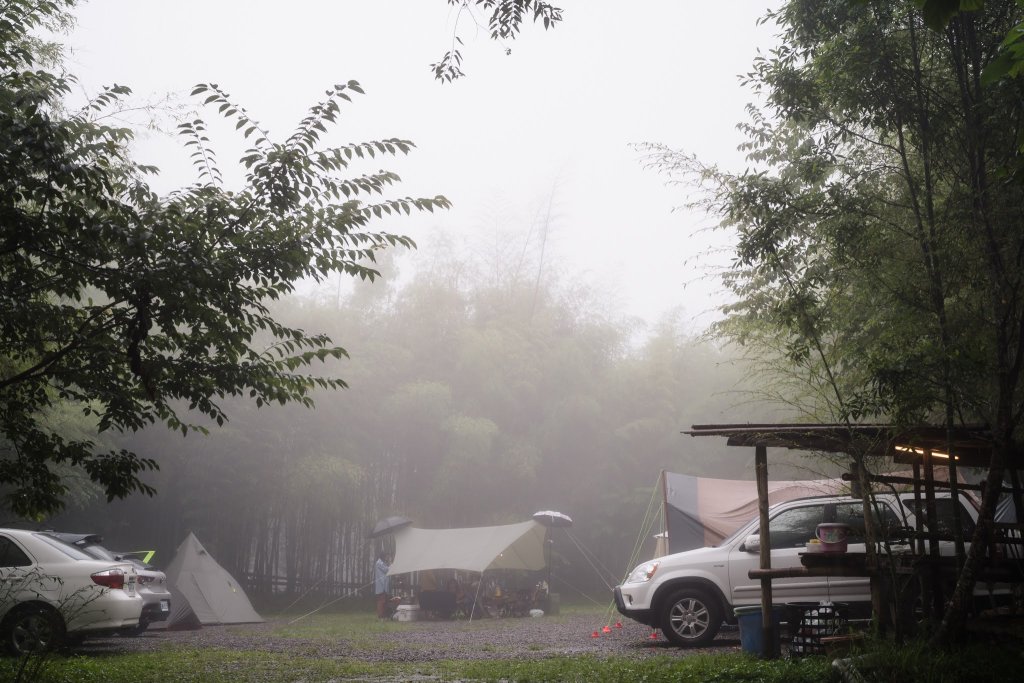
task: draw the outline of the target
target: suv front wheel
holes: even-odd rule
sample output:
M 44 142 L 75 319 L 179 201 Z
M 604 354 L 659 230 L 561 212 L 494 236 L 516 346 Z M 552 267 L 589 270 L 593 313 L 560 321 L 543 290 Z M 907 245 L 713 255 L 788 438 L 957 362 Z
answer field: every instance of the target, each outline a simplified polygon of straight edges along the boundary
M 683 588 L 673 592 L 663 604 L 661 611 L 661 629 L 666 637 L 676 645 L 698 647 L 706 645 L 712 641 L 719 631 L 723 619 L 722 610 L 717 600 L 709 597 L 705 591 L 694 588 Z

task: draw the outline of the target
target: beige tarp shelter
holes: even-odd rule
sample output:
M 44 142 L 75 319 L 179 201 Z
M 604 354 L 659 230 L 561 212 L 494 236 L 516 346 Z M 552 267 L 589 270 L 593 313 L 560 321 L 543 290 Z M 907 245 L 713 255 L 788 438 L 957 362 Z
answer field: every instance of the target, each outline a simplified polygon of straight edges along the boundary
M 756 482 L 699 477 L 669 472 L 663 472 L 666 531 L 668 536 L 667 553 L 674 553 L 692 549 L 716 545 L 758 515 L 758 500 Z M 808 496 L 830 495 L 849 490 L 849 484 L 839 479 L 824 479 L 801 481 L 768 481 L 769 505 Z
M 185 628 L 208 624 L 253 623 L 264 621 L 254 609 L 240 585 L 205 549 L 191 531 L 179 547 L 175 556 L 165 572 L 172 595 L 172 609 L 166 624 L 167 628 Z
M 758 500 L 756 481 L 718 479 L 667 472 L 663 473 L 665 523 L 667 534 L 667 545 L 657 544 L 655 553 L 670 554 L 692 549 L 717 545 L 745 524 L 758 516 Z M 811 480 L 769 480 L 767 484 L 769 505 L 799 498 L 848 493 L 851 485 L 841 478 Z M 943 479 L 943 472 L 936 472 L 936 479 Z M 904 474 L 894 471 L 890 476 Z
M 393 534 L 396 546 L 395 555 L 388 575 L 436 569 L 450 569 L 477 572 L 502 569 L 541 570 L 546 566 L 545 549 L 545 526 L 532 520 L 521 523 L 497 526 L 445 529 L 422 529 L 409 526 L 396 530 Z

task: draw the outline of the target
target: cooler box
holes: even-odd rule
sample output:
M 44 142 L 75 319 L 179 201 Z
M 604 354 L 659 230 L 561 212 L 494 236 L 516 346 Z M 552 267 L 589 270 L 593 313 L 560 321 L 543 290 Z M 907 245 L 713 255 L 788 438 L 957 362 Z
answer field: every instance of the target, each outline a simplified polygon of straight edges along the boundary
M 399 605 L 396 609 L 395 616 L 396 620 L 400 622 L 418 621 L 419 605 Z

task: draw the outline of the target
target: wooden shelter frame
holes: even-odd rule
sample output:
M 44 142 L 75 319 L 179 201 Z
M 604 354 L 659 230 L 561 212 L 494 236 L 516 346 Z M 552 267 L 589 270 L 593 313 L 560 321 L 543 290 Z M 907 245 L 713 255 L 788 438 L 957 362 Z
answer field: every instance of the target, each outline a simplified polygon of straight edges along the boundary
M 770 552 L 767 448 L 776 448 L 850 455 L 852 460 L 887 459 L 894 463 L 912 466 L 912 477 L 897 477 L 866 474 L 870 483 L 909 485 L 913 487 L 917 509 L 925 511 L 924 518 L 918 513 L 912 548 L 915 555 L 923 557 L 926 551 L 932 560 L 932 603 L 939 608 L 942 603 L 941 583 L 938 579 L 940 561 L 937 534 L 925 532 L 923 525 L 936 530 L 935 488 L 948 488 L 956 500 L 960 490 L 981 490 L 982 486 L 960 483 L 957 476 L 957 466 L 988 468 L 991 459 L 992 435 L 984 426 L 964 426 L 953 429 L 925 425 L 909 427 L 881 424 L 819 424 L 785 423 L 751 424 L 696 424 L 682 433 L 692 436 L 726 437 L 728 446 L 753 447 L 760 523 L 759 570 L 750 570 L 750 579 L 760 579 L 762 602 L 762 657 L 779 656 L 774 644 L 779 642 L 772 616 L 772 579 L 795 576 L 871 576 L 873 613 L 881 619 L 884 613 L 882 601 L 887 598 L 879 580 L 879 567 L 866 561 L 858 567 L 835 557 L 800 567 L 772 569 Z M 1002 490 L 1012 494 L 1017 511 L 1024 510 L 1019 475 L 1022 463 L 1012 463 L 1008 468 L 1013 486 Z M 996 572 L 1000 579 L 1024 582 L 1021 566 L 1016 566 L 1010 571 Z M 934 470 L 936 465 L 948 467 L 949 475 L 946 481 L 937 481 Z M 859 497 L 859 479 L 853 471 L 842 478 L 852 481 L 854 496 Z M 1014 529 L 1019 543 L 1021 524 L 997 525 L 996 531 Z M 992 533 L 987 538 L 986 556 L 991 560 L 996 539 Z M 962 539 L 958 539 L 958 557 L 963 557 Z

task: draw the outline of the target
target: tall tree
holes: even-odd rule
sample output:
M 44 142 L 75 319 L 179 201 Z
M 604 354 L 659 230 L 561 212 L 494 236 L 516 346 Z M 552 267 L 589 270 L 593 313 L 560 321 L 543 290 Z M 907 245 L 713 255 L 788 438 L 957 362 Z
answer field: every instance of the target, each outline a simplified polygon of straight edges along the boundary
M 137 163 L 128 155 L 132 132 L 100 123 L 102 113 L 130 90 L 112 86 L 80 112 L 66 112 L 63 103 L 73 80 L 40 64 L 30 32 L 42 23 L 63 17 L 74 0 L 13 0 L 0 7 L 0 315 L 0 484 L 7 487 L 6 503 L 17 513 L 29 515 L 58 508 L 66 489 L 54 467 L 65 464 L 84 469 L 113 498 L 135 491 L 152 492 L 140 476 L 157 463 L 126 450 L 100 451 L 91 439 L 69 437 L 47 427 L 39 417 L 54 404 L 70 401 L 95 420 L 99 430 L 133 431 L 158 421 L 184 433 L 200 427 L 185 415 L 192 410 L 220 426 L 227 418 L 220 401 L 227 396 L 247 395 L 258 404 L 296 402 L 310 406 L 312 389 L 345 387 L 344 380 L 307 371 L 314 363 L 346 355 L 328 336 L 280 324 L 267 304 L 291 292 L 299 279 L 323 280 L 335 274 L 373 280 L 375 254 L 388 246 L 412 246 L 407 238 L 370 228 L 374 218 L 448 207 L 446 198 L 382 197 L 400 178 L 386 169 L 362 173 L 354 168 L 380 156 L 409 153 L 414 144 L 397 138 L 325 148 L 320 139 L 354 93 L 364 92 L 355 80 L 332 87 L 285 140 L 278 141 L 217 85 L 198 85 L 192 92 L 230 121 L 252 145 L 240 160 L 245 182 L 234 188 L 224 182 L 201 119 L 181 124 L 179 131 L 192 154 L 199 182 L 160 198 L 144 182 L 155 169 Z M 256 341 L 261 333 L 270 335 L 269 346 Z
M 711 181 L 707 202 L 740 234 L 734 270 L 728 281 L 739 298 L 720 330 L 736 341 L 757 344 L 770 364 L 784 358 L 806 387 L 817 387 L 801 405 L 817 416 L 852 422 L 882 416 L 906 423 L 933 421 L 952 427 L 964 421 L 990 425 L 993 455 L 979 524 L 939 638 L 955 631 L 966 610 L 1007 463 L 1019 458 L 1024 356 L 1024 205 L 1021 185 L 1003 182 L 1018 156 L 1020 84 L 1009 81 L 983 83 L 981 74 L 997 55 L 1004 37 L 1021 19 L 1021 6 L 1011 1 L 986 3 L 983 11 L 959 12 L 941 34 L 928 30 L 914 3 L 794 1 L 768 16 L 782 26 L 782 45 L 758 61 L 748 79 L 767 104 L 767 111 L 751 110 L 747 148 L 756 169 L 736 175 L 701 166 L 696 160 L 663 148 L 655 149 L 657 164 Z

